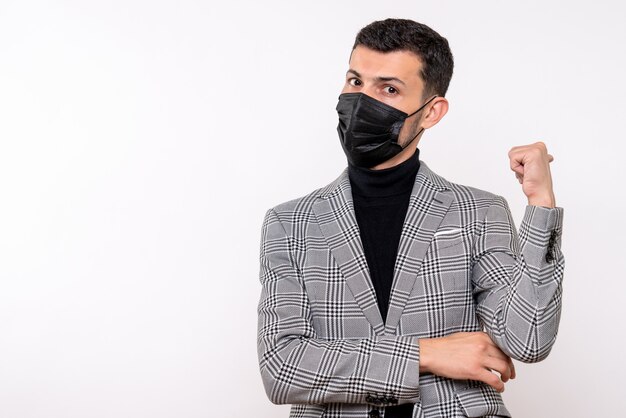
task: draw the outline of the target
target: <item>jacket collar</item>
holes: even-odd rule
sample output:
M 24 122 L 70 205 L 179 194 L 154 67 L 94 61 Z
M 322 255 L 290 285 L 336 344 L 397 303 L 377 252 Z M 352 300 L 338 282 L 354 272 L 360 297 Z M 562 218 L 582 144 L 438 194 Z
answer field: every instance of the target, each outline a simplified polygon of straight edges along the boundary
M 450 190 L 450 182 L 444 178 L 435 173 L 428 167 L 426 163 L 420 160 L 420 167 L 415 180 L 415 184 L 419 183 L 438 191 Z M 348 167 L 346 167 L 340 175 L 332 182 L 318 191 L 317 197 L 324 199 L 330 198 L 330 197 L 339 193 L 346 195 L 347 191 L 351 201 L 352 197 L 348 173 Z M 412 191 L 415 192 L 415 187 Z

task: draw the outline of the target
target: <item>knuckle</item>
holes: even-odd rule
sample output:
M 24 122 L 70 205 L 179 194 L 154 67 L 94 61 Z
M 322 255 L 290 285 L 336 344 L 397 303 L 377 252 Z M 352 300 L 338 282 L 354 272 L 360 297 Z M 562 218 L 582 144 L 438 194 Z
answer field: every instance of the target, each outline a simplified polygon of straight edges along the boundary
M 504 385 L 502 381 L 496 376 L 492 374 L 492 376 L 487 383 L 499 389 L 501 389 Z

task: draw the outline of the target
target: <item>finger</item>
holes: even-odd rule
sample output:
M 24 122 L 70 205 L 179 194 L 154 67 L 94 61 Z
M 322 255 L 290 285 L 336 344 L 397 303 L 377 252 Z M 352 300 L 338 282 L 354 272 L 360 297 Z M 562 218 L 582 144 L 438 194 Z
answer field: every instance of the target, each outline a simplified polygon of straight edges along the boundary
M 519 174 L 523 174 L 524 170 L 524 167 L 520 160 L 514 159 L 516 158 L 511 158 L 510 161 L 510 169 L 515 172 Z
M 554 159 L 554 157 L 550 154 L 547 155 L 548 159 L 548 162 L 552 162 Z
M 511 376 L 511 371 L 509 363 L 507 359 L 501 359 L 493 357 L 487 357 L 485 360 L 484 365 L 491 370 L 496 371 L 500 374 L 500 379 L 505 382 L 509 380 Z
M 510 379 L 514 379 L 516 376 L 516 372 L 514 363 L 511 357 L 510 357 L 503 352 L 500 348 L 496 346 L 494 351 L 494 349 L 493 349 L 489 351 L 488 355 L 505 361 L 510 372 Z
M 514 363 L 510 357 L 509 360 L 511 371 L 511 379 L 515 379 L 516 378 L 516 374 L 515 367 Z
M 504 383 L 496 374 L 492 372 L 487 369 L 482 369 L 478 374 L 476 380 L 479 380 L 489 385 L 499 392 L 504 392 Z
M 515 173 L 515 175 L 520 184 L 524 183 L 523 182 L 523 175 L 519 174 L 520 173 Z
M 513 155 L 519 154 L 523 154 L 529 147 L 528 145 L 523 145 L 519 146 L 513 146 L 508 152 L 509 157 L 511 157 Z
M 493 342 L 487 350 L 486 349 L 486 354 L 491 357 L 498 359 L 501 361 L 505 362 L 508 364 L 512 365 L 512 361 L 510 357 L 505 353 L 494 343 Z

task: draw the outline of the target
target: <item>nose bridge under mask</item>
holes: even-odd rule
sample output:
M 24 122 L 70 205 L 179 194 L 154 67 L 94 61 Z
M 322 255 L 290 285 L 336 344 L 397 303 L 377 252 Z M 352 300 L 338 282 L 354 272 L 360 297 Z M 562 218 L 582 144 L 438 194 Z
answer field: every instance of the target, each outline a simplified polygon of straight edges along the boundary
M 380 118 L 384 119 L 403 120 L 409 116 L 406 112 L 389 105 L 373 97 L 360 92 L 354 92 L 350 93 L 340 93 L 338 107 L 343 102 L 352 104 L 352 113 L 376 114 Z
M 360 113 L 373 116 L 372 112 L 380 119 L 393 119 L 394 123 L 398 122 L 402 123 L 406 119 L 421 111 L 425 106 L 438 96 L 434 95 L 413 112 L 409 114 L 397 108 L 387 104 L 373 97 L 361 92 L 340 93 L 338 103 L 336 109 L 339 113 L 343 103 L 353 105 L 342 109 L 345 113 L 350 112 L 352 117 L 355 114 Z

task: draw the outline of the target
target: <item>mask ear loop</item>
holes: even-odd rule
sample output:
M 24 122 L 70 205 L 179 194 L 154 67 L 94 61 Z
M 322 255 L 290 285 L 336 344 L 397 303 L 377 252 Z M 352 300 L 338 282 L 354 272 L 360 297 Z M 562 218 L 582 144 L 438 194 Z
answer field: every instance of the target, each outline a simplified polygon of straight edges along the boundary
M 439 96 L 437 95 L 435 95 L 427 101 L 415 111 L 407 116 L 406 118 L 407 118 L 415 114 L 421 110 L 429 103 L 435 98 Z
M 435 95 L 421 106 L 420 108 L 411 114 L 407 116 L 407 118 L 415 114 L 421 110 L 429 103 L 435 98 L 439 96 Z M 421 133 L 425 128 L 422 127 L 414 137 L 403 147 L 402 148 L 403 150 L 411 144 Z

